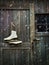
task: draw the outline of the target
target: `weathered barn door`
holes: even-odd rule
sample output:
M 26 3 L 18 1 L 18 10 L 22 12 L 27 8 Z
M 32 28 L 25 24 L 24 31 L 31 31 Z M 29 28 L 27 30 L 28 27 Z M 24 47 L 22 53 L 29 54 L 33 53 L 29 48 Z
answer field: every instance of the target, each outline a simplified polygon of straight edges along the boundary
M 0 29 L 1 27 L 0 31 L 1 29 L 0 36 L 0 41 L 2 41 L 4 37 L 8 37 L 12 30 L 11 26 L 11 22 L 13 22 L 15 25 L 15 29 L 13 29 L 17 32 L 18 38 L 18 39 L 24 41 L 22 42 L 26 42 L 30 41 L 30 17 L 29 13 L 30 15 L 29 10 L 24 10 L 18 9 L 20 10 L 0 10 L 0 15 L 1 13 L 0 18 Z

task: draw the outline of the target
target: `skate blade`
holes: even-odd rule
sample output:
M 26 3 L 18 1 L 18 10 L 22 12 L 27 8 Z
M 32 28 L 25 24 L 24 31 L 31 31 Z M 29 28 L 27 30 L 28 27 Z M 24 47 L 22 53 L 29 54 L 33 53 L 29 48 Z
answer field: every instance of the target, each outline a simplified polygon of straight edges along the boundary
M 13 39 L 3 40 L 5 41 L 9 41 L 19 39 L 17 38 L 11 38 Z
M 9 42 L 9 44 L 19 44 L 23 42 L 21 41 L 18 41 L 14 42 Z

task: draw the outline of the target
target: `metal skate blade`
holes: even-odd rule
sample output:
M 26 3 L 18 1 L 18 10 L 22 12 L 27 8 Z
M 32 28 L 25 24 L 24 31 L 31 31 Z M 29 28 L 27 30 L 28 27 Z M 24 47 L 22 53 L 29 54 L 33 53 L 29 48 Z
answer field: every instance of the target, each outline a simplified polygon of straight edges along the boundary
M 19 44 L 23 42 L 21 41 L 13 41 L 9 42 L 9 44 Z
M 13 40 L 19 39 L 17 38 L 11 38 L 13 39 L 3 40 L 6 42 Z

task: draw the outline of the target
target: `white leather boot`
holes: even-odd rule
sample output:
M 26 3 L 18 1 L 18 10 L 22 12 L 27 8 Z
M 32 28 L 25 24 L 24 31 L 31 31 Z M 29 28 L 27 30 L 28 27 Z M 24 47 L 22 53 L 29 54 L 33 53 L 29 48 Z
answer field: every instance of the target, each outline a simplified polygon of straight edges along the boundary
M 8 37 L 3 39 L 6 40 L 10 40 L 16 38 L 17 38 L 17 36 L 16 31 L 12 30 L 11 33 L 12 34 Z

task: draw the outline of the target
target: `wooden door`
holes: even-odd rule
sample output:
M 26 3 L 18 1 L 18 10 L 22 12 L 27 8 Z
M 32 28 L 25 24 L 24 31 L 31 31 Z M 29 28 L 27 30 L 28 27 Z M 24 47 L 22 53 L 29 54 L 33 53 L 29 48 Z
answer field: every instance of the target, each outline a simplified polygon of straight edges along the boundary
M 12 30 L 11 25 L 11 23 L 12 21 L 15 25 L 15 30 L 17 34 L 19 40 L 23 41 L 24 42 L 29 42 L 30 40 L 30 14 L 29 10 L 0 10 L 0 15 L 1 13 L 0 18 L 0 32 L 1 30 L 0 35 L 0 41 L 3 41 L 4 38 L 10 36 Z

